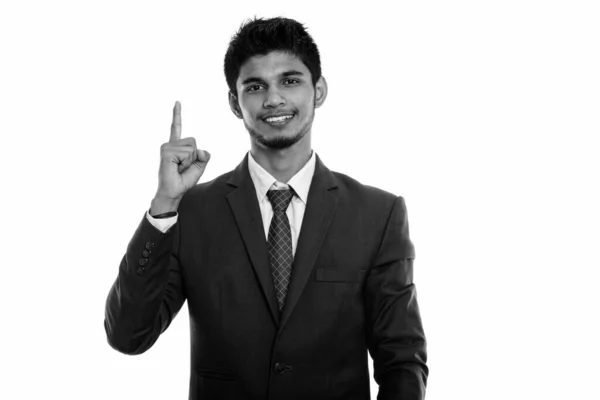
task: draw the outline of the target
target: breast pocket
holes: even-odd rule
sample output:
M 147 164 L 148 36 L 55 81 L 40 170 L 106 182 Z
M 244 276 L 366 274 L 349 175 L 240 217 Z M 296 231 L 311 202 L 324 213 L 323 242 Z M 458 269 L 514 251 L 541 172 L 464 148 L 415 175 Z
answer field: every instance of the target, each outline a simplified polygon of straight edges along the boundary
M 332 321 L 338 321 L 343 324 L 361 314 L 363 298 L 362 291 L 367 273 L 367 269 L 345 268 L 332 268 L 332 265 L 327 267 L 317 268 L 315 271 L 313 288 L 319 312 L 324 318 L 328 318 Z

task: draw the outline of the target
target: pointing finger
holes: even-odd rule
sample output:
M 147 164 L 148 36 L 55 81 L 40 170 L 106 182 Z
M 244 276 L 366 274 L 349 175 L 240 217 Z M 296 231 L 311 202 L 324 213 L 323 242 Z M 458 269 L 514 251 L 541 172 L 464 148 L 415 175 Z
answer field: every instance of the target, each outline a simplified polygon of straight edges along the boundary
M 181 105 L 179 101 L 176 101 L 175 105 L 173 109 L 173 118 L 171 127 L 170 142 L 173 142 L 180 139 L 181 137 Z

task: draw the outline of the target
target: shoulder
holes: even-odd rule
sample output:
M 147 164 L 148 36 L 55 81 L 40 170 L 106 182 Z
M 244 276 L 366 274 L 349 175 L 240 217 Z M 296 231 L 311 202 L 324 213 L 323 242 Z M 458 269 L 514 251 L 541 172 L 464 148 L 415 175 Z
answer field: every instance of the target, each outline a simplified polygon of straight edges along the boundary
M 337 172 L 331 171 L 337 181 L 339 194 L 341 198 L 345 198 L 354 202 L 363 202 L 371 204 L 379 204 L 383 206 L 391 207 L 398 199 L 402 199 L 402 197 L 380 188 L 364 184 L 353 178 L 345 174 Z
M 405 250 L 405 254 L 414 254 L 408 232 L 407 215 L 403 197 L 377 187 L 364 184 L 344 174 L 332 172 L 337 182 L 337 189 L 330 192 L 336 192 L 338 210 L 336 213 L 344 227 L 349 231 L 359 231 L 363 235 L 374 237 L 378 249 L 386 235 L 401 235 L 400 244 L 401 248 Z
M 337 172 L 331 171 L 337 184 L 337 188 L 330 191 L 337 199 L 337 206 L 342 215 L 363 220 L 368 220 L 372 224 L 377 225 L 381 224 L 385 225 L 390 218 L 396 213 L 406 216 L 406 206 L 403 197 L 377 187 L 364 184 L 353 178 L 345 174 Z

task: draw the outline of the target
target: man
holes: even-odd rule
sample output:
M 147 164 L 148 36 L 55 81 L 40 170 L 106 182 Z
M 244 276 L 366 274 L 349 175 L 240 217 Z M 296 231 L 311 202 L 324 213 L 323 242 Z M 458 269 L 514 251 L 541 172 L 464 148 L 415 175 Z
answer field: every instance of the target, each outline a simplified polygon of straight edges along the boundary
M 211 156 L 197 147 L 194 138 L 181 138 L 181 104 L 175 103 L 170 141 L 162 145 L 158 190 L 128 246 L 106 303 L 105 329 L 111 346 L 126 354 L 139 354 L 149 349 L 168 327 L 187 298 L 190 317 L 191 351 L 190 399 L 330 399 L 359 400 L 370 399 L 367 349 L 374 360 L 374 376 L 379 386 L 378 399 L 423 399 L 428 371 L 426 364 L 426 344 L 412 279 L 414 250 L 409 234 L 406 210 L 403 199 L 329 170 L 311 149 L 311 128 L 315 110 L 324 103 L 328 86 L 321 72 L 318 49 L 302 25 L 288 18 L 247 21 L 232 39 L 224 61 L 231 111 L 243 121 L 251 137 L 251 150 L 237 168 L 209 182 L 196 185 Z

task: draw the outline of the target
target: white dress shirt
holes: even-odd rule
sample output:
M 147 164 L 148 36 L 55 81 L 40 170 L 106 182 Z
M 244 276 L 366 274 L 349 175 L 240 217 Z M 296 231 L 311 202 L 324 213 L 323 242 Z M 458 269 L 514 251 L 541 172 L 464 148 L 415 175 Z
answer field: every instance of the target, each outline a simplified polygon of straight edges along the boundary
M 294 256 L 296 249 L 299 235 L 306 207 L 309 189 L 314 174 L 316 162 L 315 152 L 312 151 L 311 156 L 307 163 L 286 183 L 279 182 L 261 166 L 256 162 L 250 152 L 248 154 L 248 164 L 249 172 L 255 188 L 263 223 L 265 234 L 265 239 L 268 240 L 268 234 L 271 220 L 274 212 L 267 195 L 269 189 L 278 190 L 293 188 L 295 194 L 286 211 L 290 224 L 292 240 L 292 249 Z M 169 218 L 159 219 L 154 218 L 150 215 L 148 210 L 146 214 L 147 218 L 151 224 L 164 233 L 177 222 L 178 215 Z

